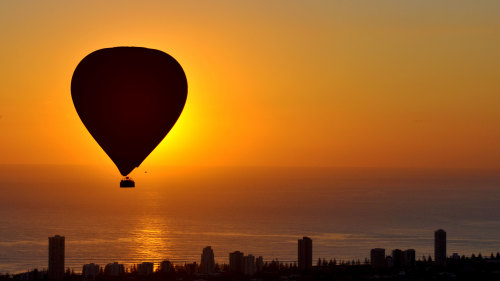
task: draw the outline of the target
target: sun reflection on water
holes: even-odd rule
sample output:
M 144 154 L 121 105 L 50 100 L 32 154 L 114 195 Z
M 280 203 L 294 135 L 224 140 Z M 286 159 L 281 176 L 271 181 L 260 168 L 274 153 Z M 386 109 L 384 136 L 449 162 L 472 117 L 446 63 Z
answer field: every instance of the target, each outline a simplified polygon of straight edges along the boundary
M 172 245 L 170 240 L 168 238 L 168 228 L 164 220 L 159 217 L 145 217 L 137 222 L 137 227 L 132 231 L 133 241 L 133 246 L 131 250 L 131 255 L 130 260 L 132 260 L 136 263 L 145 262 L 155 262 L 155 270 L 160 261 L 167 259 L 171 256 L 170 250 Z

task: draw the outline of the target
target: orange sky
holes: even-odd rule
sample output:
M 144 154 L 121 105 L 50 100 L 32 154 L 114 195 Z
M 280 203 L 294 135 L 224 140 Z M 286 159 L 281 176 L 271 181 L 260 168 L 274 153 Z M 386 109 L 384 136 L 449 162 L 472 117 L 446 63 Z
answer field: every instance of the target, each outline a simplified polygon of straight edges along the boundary
M 0 8 L 1 43 L 0 48 L 0 164 L 113 164 L 83 126 L 73 106 L 70 91 L 71 76 L 78 62 L 89 53 L 100 48 L 118 46 L 141 46 L 163 50 L 176 58 L 185 70 L 189 87 L 187 104 L 178 122 L 168 136 L 142 165 L 257 165 L 461 168 L 500 168 L 500 16 L 500 3 L 496 1 L 326 1 L 179 1 L 175 4 L 164 1 L 34 1 L 29 4 L 19 1 L 1 1 Z

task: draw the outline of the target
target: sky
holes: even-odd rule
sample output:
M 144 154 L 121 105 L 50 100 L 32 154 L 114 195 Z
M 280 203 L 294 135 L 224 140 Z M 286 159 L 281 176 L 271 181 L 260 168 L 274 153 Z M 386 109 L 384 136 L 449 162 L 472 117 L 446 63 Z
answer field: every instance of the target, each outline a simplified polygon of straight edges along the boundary
M 156 165 L 201 166 L 307 166 L 340 167 L 500 169 L 500 33 L 500 3 L 496 1 L 404 1 L 400 0 L 360 1 L 125 1 L 0 1 L 0 164 L 114 165 L 80 122 L 71 99 L 70 86 L 72 74 L 79 61 L 97 49 L 118 46 L 138 46 L 159 49 L 173 56 L 183 66 L 188 82 L 188 99 L 182 115 L 170 133 L 142 164 L 146 167 Z

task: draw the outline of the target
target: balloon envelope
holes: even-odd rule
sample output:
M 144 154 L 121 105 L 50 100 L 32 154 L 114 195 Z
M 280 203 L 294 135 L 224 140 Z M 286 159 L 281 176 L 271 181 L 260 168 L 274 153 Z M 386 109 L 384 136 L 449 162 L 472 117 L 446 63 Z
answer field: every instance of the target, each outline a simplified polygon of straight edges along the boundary
M 187 81 L 183 70 L 179 63 L 171 56 L 158 50 L 136 47 L 116 47 L 98 50 L 85 57 L 77 66 L 72 77 L 71 88 L 72 98 L 77 112 L 83 123 L 94 138 L 116 165 L 123 176 L 128 175 L 134 168 L 139 166 L 143 161 L 168 133 L 176 122 L 184 107 L 187 96 Z

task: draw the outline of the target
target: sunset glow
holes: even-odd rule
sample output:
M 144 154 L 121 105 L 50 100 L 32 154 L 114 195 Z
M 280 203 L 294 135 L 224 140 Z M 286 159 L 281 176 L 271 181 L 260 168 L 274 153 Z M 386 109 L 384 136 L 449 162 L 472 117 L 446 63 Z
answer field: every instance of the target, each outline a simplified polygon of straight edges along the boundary
M 2 62 L 1 75 L 0 127 L 9 134 L 0 139 L 1 163 L 112 164 L 81 123 L 72 104 L 69 89 L 72 74 L 78 62 L 90 52 L 104 47 L 119 46 L 143 46 L 163 50 L 177 59 L 185 70 L 189 89 L 185 110 L 169 135 L 142 165 L 224 165 L 412 167 L 499 168 L 500 143 L 500 100 L 498 78 L 500 59 L 497 51 L 500 41 L 496 35 L 500 22 L 497 16 L 500 5 L 462 1 L 437 3 L 433 1 L 364 3 L 324 1 L 261 3 L 265 9 L 249 2 L 186 2 L 175 4 L 160 1 L 147 4 L 119 1 L 73 3 L 58 1 L 27 4 L 7 1 L 1 4 L 1 25 L 9 27 L 4 35 L 0 56 Z
M 233 280 L 450 280 L 498 280 L 500 264 L 500 0 L 379 0 L 375 1 L 307 0 L 240 1 L 96 0 L 77 1 L 47 0 L 43 1 L 0 1 L 0 281 Z

